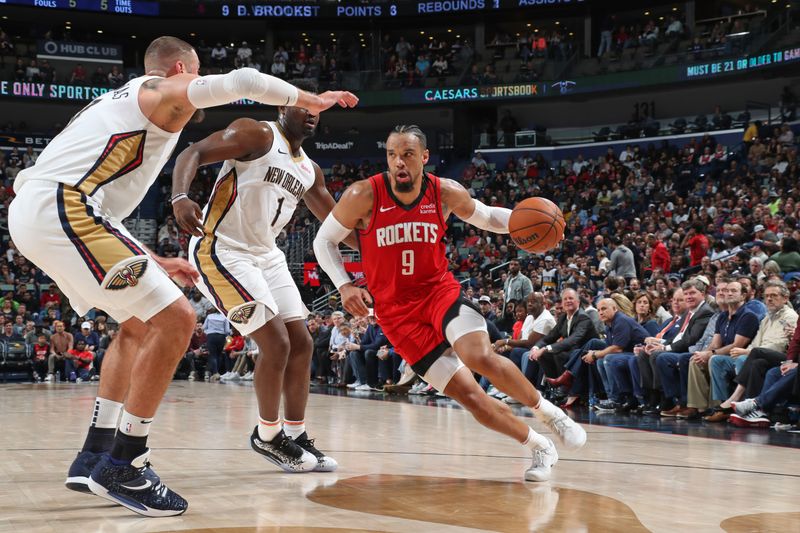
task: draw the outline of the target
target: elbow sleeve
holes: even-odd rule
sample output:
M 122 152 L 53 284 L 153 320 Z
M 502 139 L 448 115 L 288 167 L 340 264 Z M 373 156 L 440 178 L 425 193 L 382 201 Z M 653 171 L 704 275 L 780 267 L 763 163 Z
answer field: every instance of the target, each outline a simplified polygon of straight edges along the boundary
M 352 282 L 345 269 L 339 248 L 339 244 L 350 234 L 352 230 L 345 227 L 330 213 L 323 222 L 314 240 L 313 246 L 315 255 L 321 267 L 329 277 L 338 290 L 342 285 Z
M 293 106 L 297 101 L 299 94 L 298 89 L 292 85 L 278 78 L 260 72 L 252 68 L 242 68 L 220 75 L 209 75 L 200 77 L 192 81 L 187 88 L 187 96 L 191 104 L 198 109 L 225 105 L 244 98 L 253 100 L 263 104 L 278 106 Z
M 487 230 L 494 233 L 505 234 L 509 233 L 508 225 L 511 213 L 510 209 L 498 207 L 491 207 L 484 204 L 478 200 L 473 200 L 475 208 L 473 214 L 468 218 L 465 221 L 481 229 Z

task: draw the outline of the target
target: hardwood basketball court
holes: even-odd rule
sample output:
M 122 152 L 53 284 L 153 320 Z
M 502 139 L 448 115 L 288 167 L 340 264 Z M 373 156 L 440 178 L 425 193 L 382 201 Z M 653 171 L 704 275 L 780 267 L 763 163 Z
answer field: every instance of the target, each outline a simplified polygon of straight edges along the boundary
M 144 518 L 96 497 L 69 491 L 62 485 L 67 469 L 84 438 L 96 390 L 94 384 L 1 385 L 0 440 L 0 532 L 146 532 L 197 531 L 209 533 L 391 531 L 623 531 L 627 533 L 642 531 L 755 531 L 800 532 L 800 463 L 797 459 L 800 435 L 787 436 L 783 446 L 768 445 L 768 431 L 748 431 L 746 442 L 701 437 L 585 424 L 590 439 L 580 452 L 561 451 L 552 481 L 540 484 L 522 482 L 522 475 L 531 458 L 523 447 L 476 424 L 470 415 L 445 399 L 415 403 L 375 401 L 383 396 L 359 392 L 343 396 L 311 394 L 307 428 L 319 447 L 336 458 L 341 466 L 336 473 L 285 474 L 253 452 L 247 440 L 257 417 L 252 386 L 174 382 L 161 405 L 149 443 L 153 450 L 151 461 L 166 483 L 189 501 L 189 510 L 183 516 L 163 519 Z M 531 418 L 535 430 L 546 432 Z

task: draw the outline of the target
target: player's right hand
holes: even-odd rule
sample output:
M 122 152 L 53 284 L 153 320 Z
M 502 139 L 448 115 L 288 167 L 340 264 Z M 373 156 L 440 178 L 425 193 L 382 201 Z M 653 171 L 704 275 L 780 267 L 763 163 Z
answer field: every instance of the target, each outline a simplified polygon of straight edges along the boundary
M 318 103 L 307 106 L 309 113 L 316 115 L 332 107 L 337 104 L 344 108 L 351 108 L 356 106 L 359 101 L 358 97 L 351 93 L 346 91 L 328 91 L 318 95 Z
M 201 237 L 204 235 L 203 225 L 201 219 L 202 211 L 199 205 L 189 198 L 183 198 L 173 203 L 173 210 L 175 218 L 180 228 L 194 236 Z
M 364 317 L 368 316 L 369 310 L 366 304 L 372 304 L 372 298 L 368 291 L 364 289 L 356 287 L 351 283 L 347 283 L 339 288 L 343 306 L 347 312 L 356 317 Z

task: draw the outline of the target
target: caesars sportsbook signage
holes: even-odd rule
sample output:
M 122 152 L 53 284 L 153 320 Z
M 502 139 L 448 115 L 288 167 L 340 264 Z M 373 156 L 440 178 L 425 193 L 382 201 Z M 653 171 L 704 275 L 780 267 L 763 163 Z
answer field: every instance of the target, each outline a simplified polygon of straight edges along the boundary
M 573 94 L 605 92 L 664 84 L 689 83 L 695 80 L 706 80 L 735 75 L 745 75 L 751 72 L 780 67 L 792 63 L 800 63 L 800 46 L 752 56 L 745 56 L 712 61 L 694 62 L 639 71 L 623 72 L 565 80 L 518 83 L 484 86 L 469 85 L 450 87 L 373 91 L 358 91 L 361 107 L 376 106 L 421 105 L 517 99 L 530 101 L 543 98 L 555 98 Z M 0 81 L 0 97 L 11 97 L 73 101 L 89 101 L 111 90 L 105 87 L 6 81 Z M 249 106 L 261 105 L 249 100 L 241 100 L 230 105 Z M 324 151 L 334 151 L 340 147 L 319 147 Z

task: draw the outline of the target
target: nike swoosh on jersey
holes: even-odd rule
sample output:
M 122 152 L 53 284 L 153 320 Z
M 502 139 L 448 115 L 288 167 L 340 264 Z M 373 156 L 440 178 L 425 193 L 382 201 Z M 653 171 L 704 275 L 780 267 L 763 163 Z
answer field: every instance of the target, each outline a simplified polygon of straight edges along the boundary
M 136 486 L 131 486 L 123 484 L 121 484 L 122 487 L 129 490 L 138 491 L 142 491 L 147 489 L 151 487 L 152 485 L 152 481 L 146 478 L 144 484 Z
M 277 150 L 279 154 L 289 155 L 288 154 L 288 152 L 283 151 L 279 149 Z
M 379 209 L 379 210 L 381 213 L 389 211 L 395 208 L 397 206 L 393 206 L 386 208 L 385 209 L 382 205 Z

